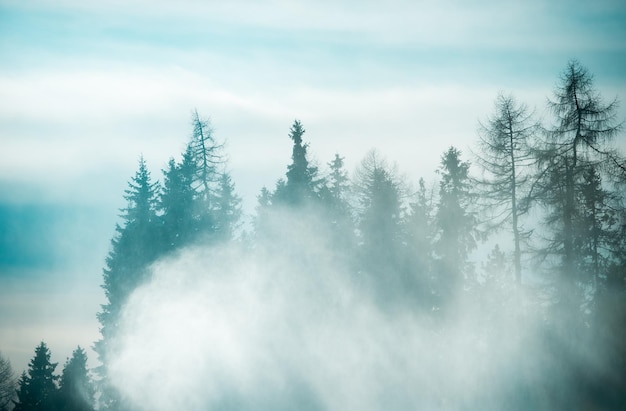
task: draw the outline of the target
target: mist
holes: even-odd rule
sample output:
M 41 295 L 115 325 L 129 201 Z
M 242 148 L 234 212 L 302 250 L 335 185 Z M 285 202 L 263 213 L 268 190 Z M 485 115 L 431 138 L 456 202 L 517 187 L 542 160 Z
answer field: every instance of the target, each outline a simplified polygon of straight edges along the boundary
M 134 290 L 122 312 L 119 335 L 113 344 L 109 377 L 122 395 L 140 410 L 198 409 L 282 409 L 323 410 L 360 409 L 526 409 L 545 404 L 546 399 L 535 393 L 529 397 L 526 388 L 540 389 L 540 382 L 553 379 L 557 371 L 541 366 L 540 340 L 541 309 L 521 294 L 483 287 L 480 299 L 460 296 L 445 317 L 415 309 L 415 304 L 387 293 L 389 300 L 381 301 L 364 282 L 361 274 L 349 274 L 336 250 L 329 248 L 328 237 L 310 217 L 304 224 L 298 211 L 283 209 L 271 217 L 273 229 L 284 235 L 280 243 L 251 250 L 240 245 L 210 247 L 194 245 L 151 265 L 151 280 Z M 518 308 L 503 299 L 515 298 Z

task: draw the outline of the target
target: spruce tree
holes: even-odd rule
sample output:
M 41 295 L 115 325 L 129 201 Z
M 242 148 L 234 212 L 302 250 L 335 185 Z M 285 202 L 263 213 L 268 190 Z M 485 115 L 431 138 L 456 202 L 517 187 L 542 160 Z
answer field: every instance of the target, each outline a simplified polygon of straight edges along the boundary
M 217 234 L 220 240 L 225 241 L 233 239 L 235 231 L 238 227 L 242 215 L 241 204 L 241 198 L 236 194 L 234 184 L 228 172 L 223 172 L 220 177 L 218 187 L 215 196 L 214 212 Z
M 51 354 L 46 344 L 42 341 L 35 349 L 35 354 L 29 363 L 28 372 L 24 372 L 19 381 L 19 386 L 14 411 L 54 411 L 58 409 L 57 404 L 57 398 L 58 390 L 57 383 L 58 377 L 53 374 L 58 363 L 51 363 L 50 359 Z
M 67 361 L 61 374 L 59 392 L 59 411 L 94 411 L 94 397 L 95 391 L 89 373 L 87 366 L 87 356 L 85 352 L 81 347 L 77 347 L 77 349 L 72 353 L 72 357 Z
M 414 201 L 409 204 L 409 210 L 404 222 L 405 228 L 404 227 L 407 247 L 406 253 L 407 275 L 410 275 L 415 281 L 418 288 L 416 292 L 424 304 L 430 303 L 430 289 L 432 288 L 433 262 L 433 245 L 435 232 L 434 211 L 434 196 L 431 190 L 427 189 L 424 179 L 420 178 L 418 189 L 415 195 Z
M 159 234 L 159 225 L 156 212 L 158 183 L 153 183 L 145 161 L 142 157 L 139 162 L 139 169 L 129 183 L 124 197 L 129 205 L 122 210 L 122 223 L 116 226 L 117 235 L 112 241 L 112 248 L 106 260 L 106 267 L 103 271 L 104 289 L 107 302 L 102 306 L 102 310 L 97 316 L 101 326 L 100 330 L 102 338 L 94 344 L 94 349 L 97 353 L 102 364 L 98 371 L 101 378 L 102 392 L 101 399 L 104 409 L 121 409 L 118 396 L 108 380 L 107 369 L 108 357 L 115 349 L 115 339 L 121 310 L 132 291 L 147 279 L 147 266 L 157 258 L 160 247 L 158 240 Z
M 187 244 L 195 238 L 198 230 L 197 200 L 198 196 L 194 188 L 194 180 L 196 171 L 194 158 L 190 146 L 188 146 L 181 163 L 177 164 L 173 158 L 168 162 L 168 169 L 163 171 L 164 177 L 163 189 L 159 198 L 159 207 L 161 214 L 161 228 L 165 252 L 177 249 Z
M 402 201 L 403 193 L 402 184 L 395 171 L 376 151 L 372 149 L 366 156 L 357 169 L 353 180 L 358 201 L 358 208 L 359 256 L 361 272 L 369 277 L 373 281 L 373 285 L 383 297 L 387 297 L 404 289 L 403 278 L 401 271 L 402 225 L 401 227 L 403 208 Z
M 468 255 L 476 246 L 476 230 L 477 218 L 469 208 L 474 199 L 469 176 L 469 163 L 461 160 L 461 152 L 452 146 L 442 155 L 439 173 L 441 177 L 439 188 L 439 200 L 436 212 L 437 235 L 435 241 L 435 248 L 437 259 L 437 292 L 444 302 L 452 298 L 461 288 L 471 271 L 467 264 Z
M 305 130 L 299 120 L 295 120 L 290 129 L 289 138 L 293 141 L 292 154 L 292 161 L 288 168 L 284 185 L 277 185 L 274 196 L 277 201 L 290 205 L 300 205 L 305 202 L 317 198 L 317 194 L 316 190 L 319 183 L 317 179 L 318 168 L 313 166 L 309 163 L 307 152 L 308 145 L 303 142 L 303 137 Z
M 344 158 L 336 153 L 334 159 L 328 163 L 329 173 L 320 190 L 320 197 L 324 211 L 324 216 L 328 223 L 331 236 L 332 248 L 339 247 L 345 255 L 352 253 L 355 242 L 354 232 L 355 228 L 349 198 L 351 188 L 348 173 L 345 169 L 344 164 Z

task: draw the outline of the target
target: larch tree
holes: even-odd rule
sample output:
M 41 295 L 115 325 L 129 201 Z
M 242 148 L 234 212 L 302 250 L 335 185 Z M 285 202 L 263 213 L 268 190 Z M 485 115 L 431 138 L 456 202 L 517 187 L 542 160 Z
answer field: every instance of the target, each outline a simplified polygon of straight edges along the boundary
M 538 200 L 545 208 L 546 212 L 545 222 L 550 231 L 544 253 L 559 258 L 559 270 L 560 276 L 557 289 L 558 299 L 565 311 L 569 311 L 579 304 L 580 286 L 589 281 L 580 270 L 583 256 L 576 240 L 577 235 L 576 226 L 581 217 L 582 210 L 579 202 L 586 170 L 592 168 L 601 169 L 613 161 L 606 154 L 611 153 L 610 144 L 622 127 L 616 120 L 617 100 L 605 104 L 593 85 L 593 76 L 577 61 L 573 60 L 567 65 L 554 92 L 553 98 L 549 100 L 548 105 L 554 117 L 554 124 L 546 130 L 545 137 L 536 153 L 538 169 L 531 193 L 531 198 Z
M 10 361 L 0 353 L 0 411 L 8 411 L 14 397 L 15 396 L 16 380 Z
M 480 151 L 476 156 L 477 164 L 484 170 L 483 177 L 479 182 L 481 189 L 480 197 L 483 204 L 490 212 L 486 222 L 489 229 L 499 229 L 506 225 L 510 228 L 513 236 L 513 263 L 516 282 L 520 285 L 522 280 L 521 249 L 523 230 L 519 218 L 528 210 L 520 206 L 520 200 L 527 189 L 529 178 L 529 169 L 532 159 L 528 141 L 539 131 L 539 125 L 532 119 L 532 115 L 524 104 L 519 104 L 512 95 L 506 96 L 499 94 L 495 103 L 495 114 L 488 118 L 485 124 L 480 125 L 479 139 L 478 144 Z
M 200 195 L 201 200 L 205 202 L 205 206 L 210 210 L 213 191 L 216 184 L 219 180 L 218 166 L 223 165 L 223 158 L 222 154 L 223 144 L 218 143 L 213 136 L 213 132 L 208 119 L 201 118 L 196 109 L 192 114 L 192 124 L 193 130 L 189 148 L 192 154 L 196 164 L 196 173 L 197 189 Z

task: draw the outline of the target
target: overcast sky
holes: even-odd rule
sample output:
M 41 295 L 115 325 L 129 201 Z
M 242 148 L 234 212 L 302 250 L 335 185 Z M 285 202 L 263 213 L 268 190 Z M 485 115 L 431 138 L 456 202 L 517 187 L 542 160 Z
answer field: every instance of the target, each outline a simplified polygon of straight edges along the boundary
M 0 0 L 0 230 L 0 351 L 10 357 L 17 371 L 22 371 L 40 339 L 46 341 L 61 364 L 77 344 L 88 348 L 99 335 L 95 315 L 102 301 L 101 272 L 124 189 L 142 153 L 157 179 L 170 156 L 179 156 L 190 136 L 190 112 L 195 108 L 211 120 L 216 139 L 226 141 L 228 165 L 247 212 L 253 210 L 256 196 L 263 185 L 270 187 L 284 174 L 290 155 L 289 127 L 296 117 L 303 122 L 312 157 L 323 166 L 337 153 L 345 156 L 349 170 L 374 146 L 412 180 L 432 178 L 442 151 L 454 144 L 469 157 L 468 149 L 476 140 L 477 121 L 491 114 L 497 91 L 511 92 L 549 121 L 544 105 L 569 59 L 576 58 L 594 74 L 596 85 L 606 100 L 626 98 L 626 2 L 617 1 L 365 1 L 168 1 Z M 618 117 L 626 118 L 624 103 Z M 623 135 L 617 143 L 626 148 Z

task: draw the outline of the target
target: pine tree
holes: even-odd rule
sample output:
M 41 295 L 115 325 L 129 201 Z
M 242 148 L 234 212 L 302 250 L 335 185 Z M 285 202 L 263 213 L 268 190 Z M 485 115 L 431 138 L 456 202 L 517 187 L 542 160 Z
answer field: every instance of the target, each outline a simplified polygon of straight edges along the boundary
M 57 410 L 57 395 L 58 391 L 57 384 L 58 377 L 53 374 L 58 363 L 50 362 L 51 353 L 46 345 L 43 341 L 35 348 L 35 354 L 29 363 L 28 373 L 24 372 L 19 381 L 19 387 L 17 393 L 18 400 L 15 404 L 14 411 L 52 411 Z
M 380 156 L 376 151 L 372 150 L 365 157 L 355 172 L 354 183 L 359 205 L 358 222 L 358 228 L 359 234 L 361 271 L 372 279 L 374 285 L 381 293 L 396 293 L 404 288 L 400 257 L 402 245 L 402 214 L 403 210 L 402 199 L 403 193 L 402 184 L 396 173 Z
M 469 162 L 460 161 L 461 151 L 451 146 L 442 157 L 439 172 L 441 176 L 439 191 L 439 201 L 436 212 L 437 236 L 435 242 L 435 248 L 438 259 L 437 288 L 438 293 L 445 301 L 450 299 L 461 287 L 464 281 L 470 272 L 467 262 L 468 255 L 476 246 L 476 217 L 469 209 L 474 197 L 470 190 Z
M 310 200 L 317 198 L 316 188 L 319 183 L 316 178 L 318 172 L 317 167 L 310 165 L 307 155 L 308 144 L 304 143 L 302 137 L 306 131 L 299 120 L 295 120 L 290 129 L 289 137 L 293 141 L 292 154 L 292 162 L 288 167 L 286 175 L 286 181 L 283 185 L 277 185 L 274 195 L 275 199 L 279 202 L 291 205 L 298 205 Z
M 146 270 L 149 264 L 157 258 L 160 247 L 157 241 L 159 232 L 158 219 L 156 213 L 158 183 L 152 183 L 145 161 L 142 157 L 139 162 L 139 169 L 129 183 L 129 188 L 125 192 L 124 198 L 128 201 L 128 206 L 122 210 L 122 224 L 116 227 L 117 235 L 112 241 L 112 249 L 106 261 L 106 267 L 103 271 L 104 289 L 107 303 L 102 306 L 102 310 L 97 316 L 101 326 L 101 339 L 95 343 L 94 348 L 98 355 L 102 366 L 98 369 L 101 379 L 102 390 L 101 401 L 105 409 L 117 409 L 121 408 L 116 392 L 109 383 L 107 373 L 108 357 L 114 349 L 114 345 L 120 313 L 127 299 L 134 289 L 146 280 Z
M 487 120 L 487 125 L 481 125 L 479 145 L 481 151 L 477 156 L 477 162 L 487 174 L 484 179 L 480 181 L 482 190 L 480 197 L 491 212 L 488 224 L 490 229 L 497 229 L 509 224 L 513 235 L 515 279 L 519 285 L 522 279 L 521 252 L 522 231 L 519 219 L 526 210 L 520 206 L 520 199 L 527 187 L 529 166 L 531 159 L 529 145 L 529 139 L 539 130 L 539 125 L 532 120 L 532 116 L 525 105 L 517 103 L 513 97 L 500 94 L 497 98 L 495 115 Z
M 164 177 L 163 189 L 159 198 L 159 208 L 161 212 L 162 228 L 162 235 L 164 242 L 164 251 L 171 251 L 179 248 L 187 244 L 194 239 L 198 229 L 197 224 L 196 205 L 197 194 L 193 187 L 194 176 L 196 171 L 193 155 L 190 147 L 188 147 L 180 164 L 176 164 L 173 158 L 168 162 L 168 169 L 163 171 Z
M 354 233 L 355 229 L 351 207 L 348 200 L 350 192 L 350 183 L 347 172 L 344 167 L 344 158 L 336 153 L 334 158 L 328 165 L 330 172 L 323 185 L 320 190 L 320 197 L 324 211 L 324 215 L 330 226 L 331 240 L 333 247 L 342 249 L 344 254 L 348 254 L 352 251 L 355 244 L 355 238 Z
M 418 292 L 424 303 L 428 303 L 429 296 L 432 285 L 433 263 L 433 254 L 432 252 L 435 232 L 434 221 L 434 205 L 433 193 L 429 191 L 426 187 L 425 181 L 421 178 L 419 181 L 419 187 L 416 193 L 415 201 L 409 203 L 409 211 L 404 223 L 407 248 L 407 268 L 408 274 L 414 278 L 419 288 Z
M 595 289 L 601 279 L 606 278 L 606 272 L 611 256 L 602 250 L 609 250 L 615 234 L 616 224 L 615 212 L 609 205 L 613 195 L 603 188 L 601 175 L 594 166 L 590 166 L 583 170 L 577 201 L 579 209 L 574 224 L 574 247 L 579 258 L 577 270 L 582 274 L 583 279 Z
M 237 228 L 242 215 L 241 204 L 241 198 L 235 192 L 235 187 L 228 172 L 223 172 L 219 180 L 219 184 L 215 198 L 215 217 L 217 234 L 221 240 L 231 240 L 234 236 L 235 231 Z
M 66 362 L 60 379 L 59 400 L 60 411 L 94 411 L 94 389 L 87 366 L 87 356 L 84 350 L 79 346 L 73 353 L 71 358 Z

